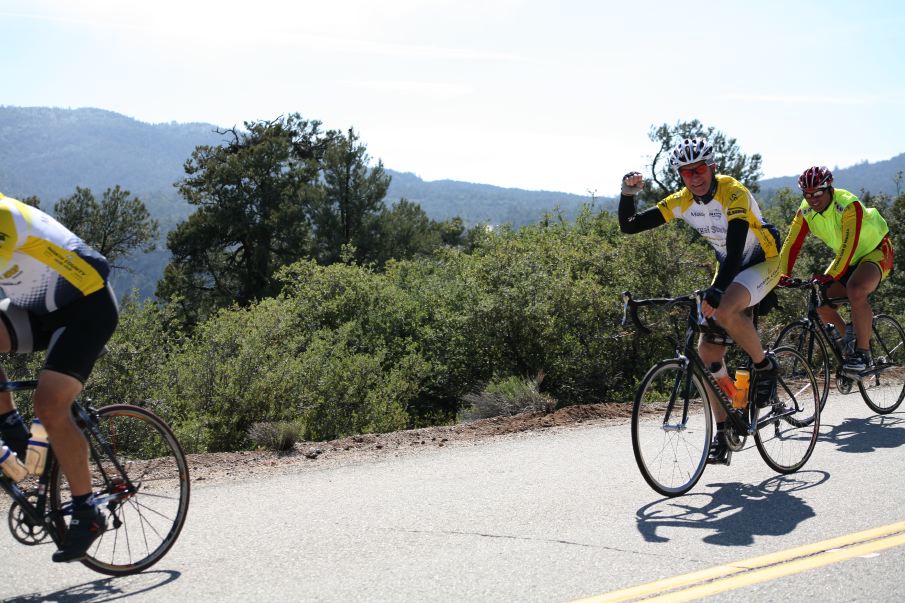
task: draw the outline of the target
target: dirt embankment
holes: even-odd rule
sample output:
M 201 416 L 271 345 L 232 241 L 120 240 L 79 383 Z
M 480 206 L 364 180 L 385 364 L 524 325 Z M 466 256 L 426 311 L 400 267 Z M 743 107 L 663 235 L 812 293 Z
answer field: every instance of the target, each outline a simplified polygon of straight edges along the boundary
M 433 427 L 380 434 L 359 435 L 325 442 L 299 442 L 293 451 L 282 453 L 270 451 L 250 451 L 189 455 L 191 481 L 201 484 L 297 470 L 319 468 L 409 454 L 444 446 L 473 444 L 485 440 L 521 432 L 596 423 L 625 422 L 631 415 L 631 403 L 607 403 L 566 407 L 550 413 L 533 412 L 514 416 L 483 419 L 451 426 Z

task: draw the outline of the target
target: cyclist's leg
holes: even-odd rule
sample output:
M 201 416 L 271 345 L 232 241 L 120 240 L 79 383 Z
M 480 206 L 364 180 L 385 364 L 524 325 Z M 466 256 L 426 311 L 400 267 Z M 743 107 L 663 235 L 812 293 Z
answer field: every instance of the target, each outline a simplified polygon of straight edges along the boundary
M 856 348 L 862 350 L 869 350 L 869 345 L 873 313 L 869 299 L 869 295 L 875 291 L 881 282 L 882 274 L 879 267 L 875 263 L 862 261 L 853 272 L 846 285 L 847 296 L 850 302 L 852 321 L 856 338 Z
M 871 366 L 870 346 L 873 318 L 873 313 L 869 297 L 888 276 L 893 266 L 893 253 L 891 244 L 886 236 L 876 248 L 862 258 L 858 264 L 846 274 L 845 282 L 851 307 L 852 320 L 856 342 L 854 351 L 846 361 L 844 367 L 846 371 L 859 373 Z
M 727 414 L 725 410 L 713 392 L 708 388 L 704 388 L 716 428 L 709 455 L 709 462 L 721 464 L 730 464 L 731 452 L 727 445 L 725 435 Z M 723 364 L 726 351 L 726 344 L 708 340 L 707 336 L 703 335 L 699 338 L 698 351 L 700 358 L 708 368 L 713 364 Z
M 71 413 L 71 407 L 118 322 L 118 310 L 113 292 L 106 287 L 49 315 L 42 326 L 42 331 L 51 331 L 44 367 L 39 376 L 35 397 L 35 412 L 45 426 L 55 454 L 69 482 L 73 496 L 81 496 L 90 493 L 87 442 L 75 423 Z
M 118 311 L 115 298 L 109 288 L 104 288 L 58 310 L 45 320 L 43 331 L 52 331 L 44 367 L 39 375 L 35 398 L 35 412 L 45 425 L 56 458 L 69 484 L 69 490 L 72 496 L 72 515 L 69 526 L 59 550 L 53 556 L 54 561 L 73 561 L 83 558 L 87 550 L 105 529 L 104 515 L 92 505 L 90 469 L 88 462 L 88 443 L 72 416 L 71 407 L 118 322 Z
M 752 359 L 756 363 L 764 359 L 764 351 L 751 316 L 746 312 L 747 308 L 758 302 L 751 302 L 751 295 L 747 288 L 734 280 L 727 288 L 714 315 L 715 320 L 726 330 L 733 339 Z
M 83 384 L 72 376 L 46 369 L 41 371 L 34 396 L 35 412 L 47 431 L 49 439 L 52 443 L 55 455 L 70 483 L 70 491 L 76 496 L 90 494 L 90 480 L 88 466 L 88 449 L 86 440 L 74 421 L 70 411 L 72 403 L 82 390 Z
M 749 267 L 738 274 L 727 289 L 715 314 L 716 319 L 751 358 L 755 365 L 763 362 L 765 355 L 759 334 L 747 309 L 756 305 L 775 287 L 781 276 L 779 257 L 775 257 Z
M 698 352 L 704 364 L 708 367 L 712 364 L 716 363 L 723 364 L 727 346 L 709 341 L 702 335 L 698 344 Z M 722 406 L 708 389 L 707 395 L 713 414 L 714 419 L 718 424 L 724 422 L 726 418 L 726 413 Z
M 824 323 L 833 324 L 836 328 L 841 338 L 845 338 L 845 320 L 834 305 L 822 305 L 817 308 L 817 311 Z M 829 297 L 847 297 L 847 292 L 845 285 L 839 281 L 834 281 L 827 287 L 826 294 Z
M 888 237 L 884 237 L 880 244 L 872 251 L 861 258 L 857 265 L 851 267 L 827 288 L 828 297 L 848 297 L 851 307 L 851 319 L 856 338 L 856 349 L 867 350 L 869 345 L 873 313 L 868 298 L 889 275 L 893 267 L 894 253 Z M 841 337 L 845 337 L 845 321 L 833 306 L 823 306 L 817 309 L 824 322 L 835 324 Z
M 767 357 L 753 321 L 747 310 L 760 302 L 777 284 L 781 275 L 779 258 L 775 257 L 752 266 L 739 273 L 727 289 L 724 300 L 728 297 L 728 304 L 721 303 L 716 315 L 718 320 L 741 347 L 751 357 L 754 368 L 754 377 L 751 387 L 753 400 L 759 405 L 767 405 L 772 398 L 776 386 L 777 366 L 775 361 Z

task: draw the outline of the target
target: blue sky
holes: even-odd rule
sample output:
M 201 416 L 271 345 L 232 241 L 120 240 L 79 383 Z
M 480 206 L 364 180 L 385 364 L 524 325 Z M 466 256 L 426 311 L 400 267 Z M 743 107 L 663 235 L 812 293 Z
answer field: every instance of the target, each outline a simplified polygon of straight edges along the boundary
M 115 111 L 146 122 L 206 122 L 226 127 L 295 112 L 335 129 L 356 128 L 373 159 L 382 159 L 388 169 L 413 172 L 426 180 L 451 179 L 520 188 L 615 196 L 622 173 L 645 166 L 655 149 L 647 134 L 651 126 L 696 118 L 737 139 L 743 153 L 762 153 L 764 177 L 794 175 L 813 163 L 844 167 L 866 160 L 880 161 L 905 152 L 905 11 L 897 2 L 725 1 L 720 3 L 491 0 L 413 0 L 247 1 L 157 0 L 143 3 L 101 0 L 4 0 L 0 5 L 2 104 L 15 106 L 94 107 Z

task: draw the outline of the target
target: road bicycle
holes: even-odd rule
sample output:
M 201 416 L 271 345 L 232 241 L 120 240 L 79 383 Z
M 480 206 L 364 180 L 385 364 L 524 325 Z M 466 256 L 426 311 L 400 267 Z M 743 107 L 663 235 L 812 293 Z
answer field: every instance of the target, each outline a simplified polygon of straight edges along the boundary
M 81 563 L 102 574 L 120 576 L 144 571 L 162 559 L 175 543 L 184 525 L 189 505 L 190 487 L 187 461 L 179 442 L 164 421 L 147 409 L 125 404 L 110 405 L 96 410 L 85 401 L 76 401 L 72 407 L 73 417 L 88 441 L 92 489 L 95 504 L 106 513 L 107 529 L 91 546 Z M 38 545 L 49 539 L 59 546 L 67 530 L 67 519 L 72 512 L 68 483 L 54 455 L 51 442 L 43 472 L 17 483 L 0 472 L 0 486 L 11 498 L 8 514 L 8 526 L 15 540 L 26 545 Z M 37 380 L 0 382 L 0 391 L 35 390 Z
M 759 453 L 768 466 L 782 474 L 793 473 L 805 465 L 816 445 L 820 423 L 819 399 L 815 378 L 803 356 L 793 348 L 781 347 L 771 350 L 779 365 L 776 393 L 766 406 L 760 407 L 752 401 L 742 409 L 734 408 L 730 399 L 722 390 L 697 352 L 695 336 L 706 331 L 724 338 L 727 344 L 732 344 L 727 334 L 713 322 L 704 320 L 701 314 L 702 291 L 671 298 L 633 299 L 630 292 L 623 293 L 625 325 L 629 316 L 639 332 L 652 333 L 638 317 L 638 309 L 647 306 L 668 310 L 674 308 L 685 310 L 685 330 L 681 331 L 681 320 L 674 320 L 672 342 L 675 347 L 675 356 L 654 364 L 641 380 L 635 396 L 632 415 L 632 442 L 635 459 L 646 482 L 658 493 L 671 497 L 685 494 L 698 482 L 706 466 L 713 436 L 712 410 L 708 399 L 713 398 L 727 411 L 726 438 L 731 451 L 742 451 L 748 435 L 752 435 Z M 751 369 L 751 360 L 746 355 L 738 368 Z
M 849 304 L 847 297 L 826 298 L 824 286 L 814 280 L 791 279 L 783 288 L 809 291 L 806 315 L 784 326 L 775 342 L 776 346 L 784 345 L 793 347 L 803 355 L 814 372 L 820 392 L 820 405 L 823 410 L 827 400 L 831 381 L 834 373 L 836 388 L 840 393 L 849 394 L 857 386 L 864 401 L 871 410 L 879 414 L 887 414 L 897 410 L 905 397 L 905 331 L 894 317 L 884 314 L 878 314 L 873 317 L 870 345 L 872 364 L 868 369 L 856 374 L 844 372 L 843 367 L 845 356 L 849 352 L 834 325 L 824 322 L 817 310 L 820 306 L 830 304 L 837 306 Z

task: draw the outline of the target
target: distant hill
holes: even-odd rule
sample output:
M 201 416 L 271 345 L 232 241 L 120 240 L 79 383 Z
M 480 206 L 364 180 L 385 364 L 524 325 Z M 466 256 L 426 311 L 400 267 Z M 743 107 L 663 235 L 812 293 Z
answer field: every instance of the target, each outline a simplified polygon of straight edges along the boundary
M 173 185 L 184 176 L 183 165 L 197 145 L 222 143 L 223 139 L 213 124 L 147 124 L 113 112 L 97 109 L 26 108 L 2 106 L 0 110 L 0 134 L 4 143 L 0 148 L 0 191 L 11 196 L 39 196 L 44 209 L 50 210 L 59 199 L 74 193 L 76 186 L 87 187 L 98 194 L 117 184 L 142 198 L 156 218 L 169 227 L 186 217 L 191 209 L 178 195 Z M 385 201 L 390 205 L 403 197 L 422 206 L 429 216 L 439 220 L 459 215 L 467 224 L 508 222 L 517 226 L 535 221 L 558 205 L 570 217 L 590 198 L 573 194 L 515 189 L 446 180 L 428 182 L 412 174 L 387 169 L 393 179 Z
M 545 213 L 557 208 L 567 217 L 574 218 L 582 205 L 591 202 L 591 197 L 559 192 L 533 191 L 448 180 L 425 181 L 413 174 L 386 170 L 393 177 L 387 195 L 387 202 L 391 203 L 403 198 L 419 204 L 432 219 L 441 220 L 459 216 L 469 225 L 479 223 L 500 224 L 507 223 L 517 226 L 535 222 Z M 595 203 L 599 208 L 612 209 L 618 200 L 609 198 L 596 198 Z
M 900 172 L 905 173 L 905 152 L 888 160 L 872 163 L 864 162 L 845 168 L 840 168 L 832 165 L 828 166 L 833 173 L 835 185 L 857 194 L 867 191 L 873 194 L 884 193 L 894 197 L 899 193 L 905 192 L 905 177 L 899 184 L 899 191 L 896 190 L 895 175 Z M 782 188 L 787 187 L 797 190 L 797 184 L 798 174 L 791 176 L 765 179 L 760 182 L 762 198 L 769 198 L 770 194 Z M 803 165 L 802 171 L 808 167 Z
M 11 196 L 37 195 L 42 201 L 42 207 L 49 210 L 59 199 L 74 193 L 76 186 L 87 187 L 97 194 L 117 184 L 140 196 L 158 218 L 164 220 L 172 214 L 182 217 L 189 211 L 172 186 L 183 174 L 183 165 L 198 144 L 216 144 L 222 139 L 210 124 L 146 124 L 113 112 L 96 109 L 65 109 L 0 107 L 0 190 Z

